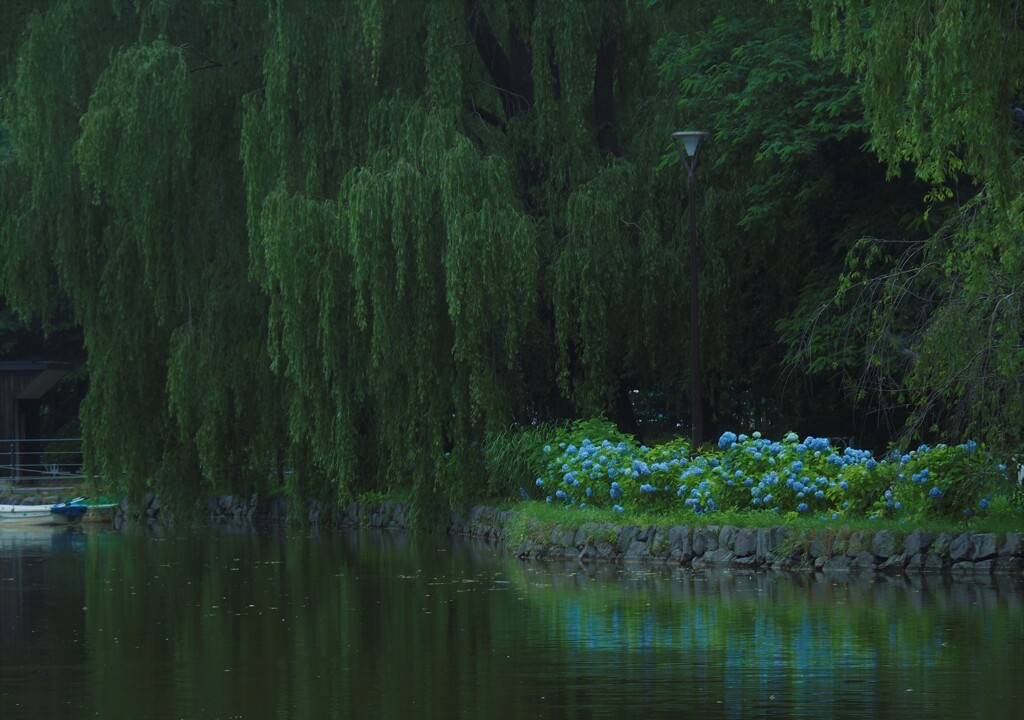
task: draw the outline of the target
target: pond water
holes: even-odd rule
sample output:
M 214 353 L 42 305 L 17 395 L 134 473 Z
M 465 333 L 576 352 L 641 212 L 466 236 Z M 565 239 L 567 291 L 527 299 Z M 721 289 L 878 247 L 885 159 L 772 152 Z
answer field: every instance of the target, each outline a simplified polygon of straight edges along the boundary
M 520 562 L 498 549 L 476 542 L 364 531 L 295 534 L 191 532 L 155 537 L 141 533 L 0 531 L 0 719 L 29 718 L 520 718 L 1015 718 L 1024 718 L 1024 611 L 1019 577 L 954 582 L 938 577 L 917 580 L 627 568 Z

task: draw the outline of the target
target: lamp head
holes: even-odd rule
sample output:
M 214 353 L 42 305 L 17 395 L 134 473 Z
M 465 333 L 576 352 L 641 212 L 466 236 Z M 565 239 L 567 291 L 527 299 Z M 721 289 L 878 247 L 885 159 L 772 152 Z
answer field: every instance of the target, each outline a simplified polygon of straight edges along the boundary
M 700 143 L 703 138 L 710 134 L 705 131 L 677 131 L 672 133 L 672 137 L 677 143 L 681 143 L 685 152 L 688 157 L 693 158 L 696 154 Z

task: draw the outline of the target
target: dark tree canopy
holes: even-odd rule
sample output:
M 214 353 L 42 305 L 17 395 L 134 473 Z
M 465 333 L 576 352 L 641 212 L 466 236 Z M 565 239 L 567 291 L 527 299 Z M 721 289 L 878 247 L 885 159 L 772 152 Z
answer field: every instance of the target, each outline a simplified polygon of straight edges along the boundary
M 80 413 L 93 469 L 128 489 L 186 498 L 212 488 L 259 489 L 282 480 L 294 495 L 340 498 L 365 490 L 408 491 L 421 501 L 463 499 L 482 488 L 479 447 L 508 426 L 605 414 L 629 432 L 665 432 L 688 426 L 689 295 L 685 179 L 669 136 L 673 130 L 699 125 L 713 131 L 700 172 L 701 301 L 708 412 L 713 428 L 790 429 L 847 436 L 866 431 L 855 379 L 877 367 L 872 321 L 856 303 L 822 314 L 824 299 L 848 297 L 844 258 L 860 258 L 865 235 L 924 243 L 945 220 L 988 238 L 1006 223 L 938 192 L 936 216 L 923 221 L 925 187 L 910 176 L 892 180 L 864 144 L 869 141 L 891 170 L 914 161 L 924 181 L 944 184 L 961 171 L 997 199 L 1013 187 L 1012 142 L 965 150 L 962 165 L 944 159 L 945 146 L 923 131 L 913 146 L 878 97 L 886 82 L 850 22 L 871 4 L 813 2 L 810 14 L 789 3 L 683 3 L 596 0 L 544 3 L 528 0 L 206 1 L 57 0 L 4 6 L 0 86 L 0 282 L 11 308 L 47 323 L 68 306 L 83 332 L 91 388 Z M 893 303 L 892 331 L 916 347 L 942 316 L 929 312 L 923 326 Z M 892 372 L 896 382 L 941 383 L 941 361 Z M 811 57 L 812 38 L 849 40 L 838 57 Z M 906 93 L 911 115 L 950 108 Z M 1001 86 L 983 103 L 1010 101 Z

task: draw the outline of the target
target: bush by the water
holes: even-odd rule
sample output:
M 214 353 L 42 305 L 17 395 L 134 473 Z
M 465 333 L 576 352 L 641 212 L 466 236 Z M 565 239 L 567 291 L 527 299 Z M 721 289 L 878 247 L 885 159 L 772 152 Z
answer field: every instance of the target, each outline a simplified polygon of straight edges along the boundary
M 970 440 L 959 445 L 924 445 L 905 453 L 895 450 L 878 459 L 869 451 L 837 446 L 827 438 L 807 437 L 801 439 L 793 432 L 776 441 L 753 434 L 722 433 L 716 446 L 694 454 L 686 440 L 680 439 L 648 448 L 605 421 L 589 420 L 561 429 L 548 429 L 549 436 L 533 457 L 533 482 L 519 489 L 525 499 L 540 499 L 569 508 L 611 508 L 617 511 L 669 511 L 685 507 L 700 515 L 720 510 L 760 510 L 783 515 L 805 515 L 835 519 L 857 517 L 920 520 L 927 518 L 957 519 L 990 513 L 1021 513 L 1006 468 L 983 447 Z

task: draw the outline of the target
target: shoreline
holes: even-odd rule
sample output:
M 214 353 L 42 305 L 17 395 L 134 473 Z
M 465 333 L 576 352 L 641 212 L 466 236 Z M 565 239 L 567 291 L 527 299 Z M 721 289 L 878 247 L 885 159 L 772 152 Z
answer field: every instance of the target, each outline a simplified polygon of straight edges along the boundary
M 501 545 L 522 561 L 576 561 L 580 563 L 641 564 L 698 569 L 719 568 L 784 571 L 881 573 L 887 575 L 943 574 L 974 577 L 994 574 L 1024 577 L 1024 542 L 1020 533 L 900 531 L 888 529 L 875 531 L 843 529 L 797 530 L 788 527 L 750 528 L 712 524 L 703 525 L 645 526 L 606 523 L 544 524 L 510 510 L 478 505 L 463 513 L 449 512 L 445 534 L 475 537 Z M 337 508 L 315 501 L 306 504 L 305 520 L 312 526 L 349 528 L 362 527 L 386 530 L 408 530 L 406 506 L 397 501 L 385 500 L 365 503 L 349 502 Z M 223 495 L 206 499 L 207 525 L 242 528 L 284 524 L 287 518 L 286 499 Z M 124 501 L 114 514 L 113 525 L 118 530 L 137 521 L 158 528 L 173 524 L 161 511 L 158 499 L 150 495 L 143 499 L 143 507 L 133 512 Z

